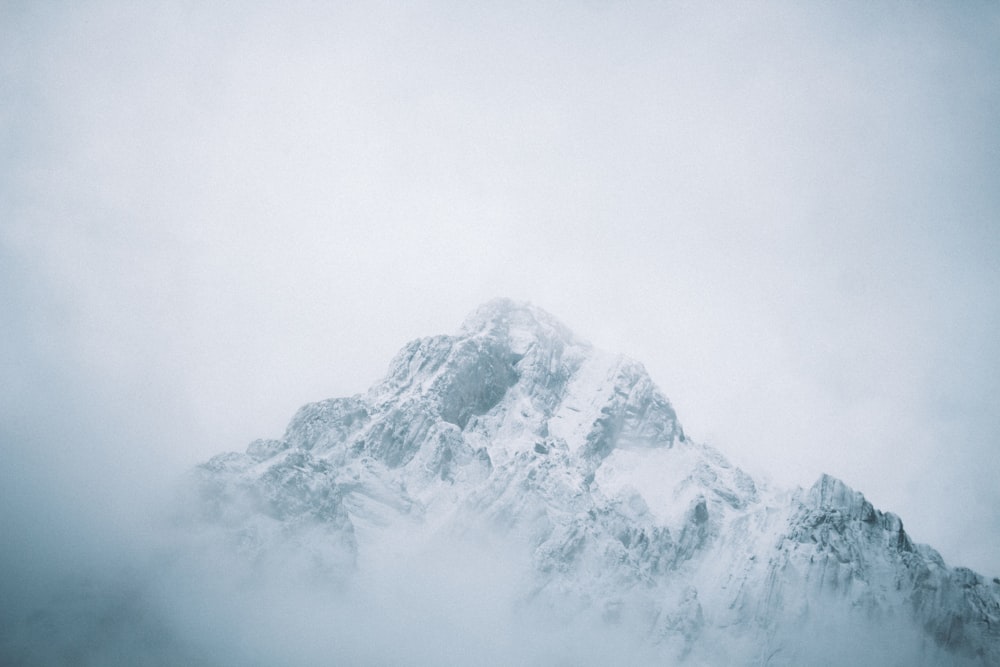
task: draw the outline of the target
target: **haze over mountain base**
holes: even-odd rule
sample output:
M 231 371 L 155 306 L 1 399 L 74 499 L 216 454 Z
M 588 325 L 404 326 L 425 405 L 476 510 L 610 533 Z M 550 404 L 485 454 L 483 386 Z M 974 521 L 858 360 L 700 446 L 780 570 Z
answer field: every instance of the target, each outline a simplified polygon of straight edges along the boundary
M 669 402 L 635 360 L 594 350 L 543 310 L 499 299 L 476 310 L 456 334 L 412 341 L 395 357 L 385 378 L 363 395 L 321 401 L 299 409 L 281 440 L 256 440 L 244 452 L 217 455 L 192 474 L 160 545 L 130 572 L 73 587 L 11 631 L 5 649 L 16 664 L 177 664 L 419 664 L 1000 665 L 1000 585 L 963 568 L 950 569 L 932 548 L 912 543 L 898 517 L 875 509 L 861 494 L 826 475 L 808 489 L 771 489 L 730 464 L 718 451 L 687 438 Z

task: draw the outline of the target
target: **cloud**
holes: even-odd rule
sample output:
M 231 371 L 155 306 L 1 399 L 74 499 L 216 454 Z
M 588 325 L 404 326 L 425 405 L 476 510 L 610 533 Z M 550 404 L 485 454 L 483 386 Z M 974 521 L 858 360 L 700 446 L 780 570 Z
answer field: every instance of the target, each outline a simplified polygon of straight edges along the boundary
M 260 436 L 277 435 L 299 404 L 365 390 L 407 339 L 450 331 L 480 302 L 499 294 L 532 300 L 599 345 L 640 358 L 674 402 L 689 434 L 713 443 L 754 473 L 768 472 L 783 483 L 809 484 L 821 470 L 835 473 L 905 519 L 917 539 L 935 544 L 950 561 L 998 574 L 997 456 L 998 252 L 998 16 L 994 7 L 742 6 L 691 7 L 515 4 L 489 8 L 426 3 L 408 7 L 303 3 L 277 8 L 258 2 L 231 8 L 180 3 L 153 8 L 94 2 L 56 5 L 7 4 L 0 15 L 0 156 L 0 263 L 3 469 L 1 515 L 25 596 L 79 559 L 99 561 L 116 546 L 142 540 L 144 510 L 176 471 Z

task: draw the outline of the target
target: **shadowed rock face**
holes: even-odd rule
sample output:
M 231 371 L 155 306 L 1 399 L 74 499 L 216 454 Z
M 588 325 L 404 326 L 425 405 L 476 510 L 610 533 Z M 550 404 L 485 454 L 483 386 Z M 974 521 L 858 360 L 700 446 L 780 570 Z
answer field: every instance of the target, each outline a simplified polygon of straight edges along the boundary
M 388 374 L 365 394 L 308 404 L 296 413 L 282 439 L 254 441 L 245 454 L 223 454 L 200 467 L 206 521 L 221 525 L 251 558 L 277 558 L 290 542 L 309 552 L 335 576 L 348 578 L 372 561 L 403 527 L 433 541 L 435 534 L 488 537 L 526 554 L 531 565 L 520 598 L 569 618 L 590 614 L 605 623 L 633 629 L 668 659 L 686 659 L 695 664 L 804 664 L 816 661 L 806 640 L 821 630 L 847 641 L 860 627 L 876 641 L 895 645 L 911 664 L 1000 665 L 1000 586 L 964 569 L 949 569 L 934 550 L 911 542 L 898 516 L 882 512 L 839 480 L 824 475 L 810 489 L 785 492 L 759 485 L 714 450 L 686 438 L 672 407 L 639 363 L 595 350 L 541 309 L 500 299 L 478 309 L 455 336 L 437 336 L 410 342 L 392 361 Z

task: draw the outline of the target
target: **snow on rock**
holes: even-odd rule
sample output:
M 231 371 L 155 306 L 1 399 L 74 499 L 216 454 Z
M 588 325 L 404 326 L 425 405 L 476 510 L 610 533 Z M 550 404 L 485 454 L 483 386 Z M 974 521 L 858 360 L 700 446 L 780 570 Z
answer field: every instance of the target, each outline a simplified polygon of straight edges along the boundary
M 876 510 L 861 494 L 826 475 L 808 490 L 774 490 L 758 484 L 714 449 L 687 438 L 671 405 L 638 362 L 594 349 L 545 312 L 530 305 L 501 299 L 483 305 L 464 322 L 457 335 L 423 338 L 407 344 L 391 362 L 387 375 L 364 394 L 312 403 L 297 411 L 281 440 L 256 440 L 244 454 L 221 454 L 200 467 L 204 521 L 224 526 L 233 543 L 251 558 L 287 558 L 295 552 L 342 578 L 375 574 L 379 561 L 443 539 L 485 537 L 525 555 L 530 565 L 518 598 L 567 619 L 590 615 L 604 623 L 632 629 L 669 659 L 699 664 L 806 664 L 816 658 L 801 638 L 820 628 L 830 633 L 878 632 L 900 638 L 900 655 L 913 664 L 1000 664 L 1000 587 L 967 570 L 948 568 L 933 549 L 912 543 L 897 516 Z

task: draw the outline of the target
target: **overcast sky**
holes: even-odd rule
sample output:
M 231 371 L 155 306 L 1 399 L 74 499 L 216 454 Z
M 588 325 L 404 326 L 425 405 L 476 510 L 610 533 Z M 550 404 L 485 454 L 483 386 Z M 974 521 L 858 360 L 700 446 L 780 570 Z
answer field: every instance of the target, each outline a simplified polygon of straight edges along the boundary
M 25 560 L 98 522 L 136 511 L 128 499 L 217 452 L 242 449 L 253 437 L 279 437 L 295 408 L 306 402 L 363 391 L 384 373 L 393 354 L 412 337 L 455 332 L 468 312 L 494 295 L 532 301 L 597 345 L 641 360 L 674 404 L 689 436 L 713 444 L 748 471 L 786 485 L 809 485 L 825 470 L 865 493 L 878 507 L 899 513 L 916 540 L 936 546 L 949 562 L 1000 576 L 1000 6 L 995 3 L 700 3 L 610 2 L 400 3 L 6 2 L 0 8 L 0 431 L 4 452 L 0 493 L 4 534 L 23 536 Z

